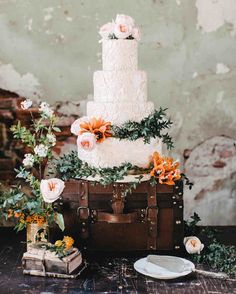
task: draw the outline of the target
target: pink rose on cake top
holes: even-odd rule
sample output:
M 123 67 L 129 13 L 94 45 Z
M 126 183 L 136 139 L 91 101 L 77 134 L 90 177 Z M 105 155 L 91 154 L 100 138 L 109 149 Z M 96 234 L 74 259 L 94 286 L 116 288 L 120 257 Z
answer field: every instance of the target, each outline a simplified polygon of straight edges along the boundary
M 118 14 L 116 17 L 115 21 L 113 21 L 103 25 L 100 29 L 99 34 L 101 35 L 102 39 L 133 39 L 140 40 L 140 33 L 139 29 L 135 24 L 135 22 L 133 18 L 127 15 L 122 14 Z

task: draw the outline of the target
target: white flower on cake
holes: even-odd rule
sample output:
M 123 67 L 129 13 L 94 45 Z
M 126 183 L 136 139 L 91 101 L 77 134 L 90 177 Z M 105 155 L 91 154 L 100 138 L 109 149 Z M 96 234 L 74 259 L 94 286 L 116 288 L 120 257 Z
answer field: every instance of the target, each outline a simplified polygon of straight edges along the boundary
M 35 154 L 42 158 L 47 156 L 48 150 L 48 146 L 47 146 L 43 144 L 38 144 L 40 145 L 35 146 L 34 150 Z
M 29 154 L 25 154 L 24 157 L 23 162 L 22 162 L 25 167 L 32 167 L 34 163 L 34 156 L 32 154 L 28 153 Z
M 135 26 L 134 19 L 131 17 L 127 15 L 122 14 L 118 14 L 116 17 L 115 21 L 107 23 L 101 27 L 99 33 L 103 39 L 133 39 L 140 40 L 140 32 L 137 26 Z
M 131 17 L 127 15 L 121 14 L 117 14 L 115 21 L 116 24 L 121 24 L 129 26 L 134 27 L 134 19 Z
M 73 133 L 73 134 L 78 136 L 80 134 L 81 128 L 80 124 L 89 120 L 89 118 L 85 116 L 80 118 L 79 118 L 74 121 L 71 126 L 71 133 Z
M 132 33 L 132 35 L 134 38 L 135 39 L 138 41 L 140 41 L 141 37 L 141 33 L 138 27 L 134 27 Z
M 125 39 L 131 36 L 133 30 L 134 22 L 132 18 L 128 16 L 124 15 L 117 15 L 115 22 L 115 26 L 114 31 L 115 36 L 119 39 Z
M 94 149 L 94 148 L 96 144 L 96 137 L 93 133 L 85 132 L 87 133 L 83 133 L 83 134 L 78 136 L 77 140 L 77 144 L 78 148 L 81 148 L 86 150 L 90 150 Z
M 40 190 L 42 195 L 45 202 L 50 203 L 54 202 L 55 201 L 59 198 L 63 191 L 65 187 L 65 182 L 57 178 L 52 178 L 48 180 L 41 180 L 40 186 Z
M 21 102 L 21 107 L 23 110 L 27 110 L 28 109 L 32 106 L 32 101 L 29 99 L 27 99 Z
M 110 22 L 106 24 L 105 24 L 100 28 L 99 33 L 102 37 L 102 38 L 106 39 L 110 38 L 108 37 L 114 33 L 115 22 L 114 24 L 114 22 Z
M 55 146 L 56 142 L 56 138 L 54 134 L 47 134 L 47 136 L 46 136 L 48 140 L 49 143 L 53 146 Z
M 48 103 L 44 102 L 43 101 L 40 105 L 39 110 L 41 112 L 44 114 L 45 114 L 45 116 L 49 117 L 49 118 L 53 116 L 54 112 L 53 111 L 50 107 Z
M 203 249 L 204 248 L 204 244 L 201 243 L 200 239 L 194 236 L 189 236 L 191 237 L 185 237 L 184 239 L 184 243 L 186 250 L 189 254 L 193 254 L 197 253 L 200 254 L 200 253 Z

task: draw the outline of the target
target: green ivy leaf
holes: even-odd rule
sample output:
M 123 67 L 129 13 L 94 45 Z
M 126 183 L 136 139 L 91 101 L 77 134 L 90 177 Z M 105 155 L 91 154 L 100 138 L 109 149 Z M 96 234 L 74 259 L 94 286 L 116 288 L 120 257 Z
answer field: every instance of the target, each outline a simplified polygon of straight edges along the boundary
M 61 129 L 58 127 L 54 126 L 53 129 L 55 132 L 61 132 Z
M 62 214 L 60 213 L 56 213 L 55 217 L 55 221 L 56 223 L 63 232 L 65 229 L 64 219 Z

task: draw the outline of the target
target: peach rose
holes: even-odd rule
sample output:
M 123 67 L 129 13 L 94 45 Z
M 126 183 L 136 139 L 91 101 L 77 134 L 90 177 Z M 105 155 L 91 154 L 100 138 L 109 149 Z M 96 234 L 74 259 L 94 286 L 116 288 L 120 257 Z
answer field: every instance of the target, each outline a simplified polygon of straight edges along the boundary
M 86 132 L 78 136 L 77 140 L 77 144 L 78 148 L 81 148 L 89 151 L 93 149 L 94 149 L 96 142 L 96 138 L 95 134 L 88 132 Z
M 57 200 L 62 193 L 64 189 L 65 186 L 64 181 L 61 180 L 57 178 L 50 178 L 52 179 L 45 180 L 41 180 L 40 186 L 40 190 L 42 195 L 45 202 L 50 203 L 51 203 Z
M 110 22 L 106 24 L 105 24 L 100 28 L 99 33 L 103 39 L 108 39 L 109 35 L 112 35 L 114 33 L 114 29 L 115 25 L 114 22 Z
M 80 130 L 81 130 L 80 124 L 87 121 L 89 119 L 86 117 L 82 117 L 78 119 L 73 122 L 71 126 L 71 133 L 73 133 L 73 134 L 78 136 L 80 134 Z
M 133 30 L 134 25 L 134 21 L 130 16 L 124 15 L 117 15 L 115 22 L 115 26 L 114 31 L 115 36 L 119 39 L 125 39 L 131 35 Z
M 201 243 L 200 239 L 194 236 L 189 236 L 191 237 L 185 237 L 184 239 L 184 243 L 186 250 L 189 254 L 193 254 L 197 253 L 200 254 L 200 253 L 203 249 L 204 248 L 204 244 Z

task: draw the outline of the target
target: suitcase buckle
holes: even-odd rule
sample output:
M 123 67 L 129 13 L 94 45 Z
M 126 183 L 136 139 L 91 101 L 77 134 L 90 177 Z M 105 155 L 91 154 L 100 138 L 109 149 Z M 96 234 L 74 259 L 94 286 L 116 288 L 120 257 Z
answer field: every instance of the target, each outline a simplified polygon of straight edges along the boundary
M 77 208 L 77 214 L 80 219 L 81 217 L 81 210 L 86 210 L 87 212 L 87 217 L 84 217 L 84 219 L 87 219 L 89 217 L 90 213 L 90 209 L 88 207 L 84 206 L 81 206 Z
M 157 209 L 158 211 L 158 207 L 156 206 L 150 206 L 146 207 L 146 215 L 148 215 L 149 211 L 149 209 Z

